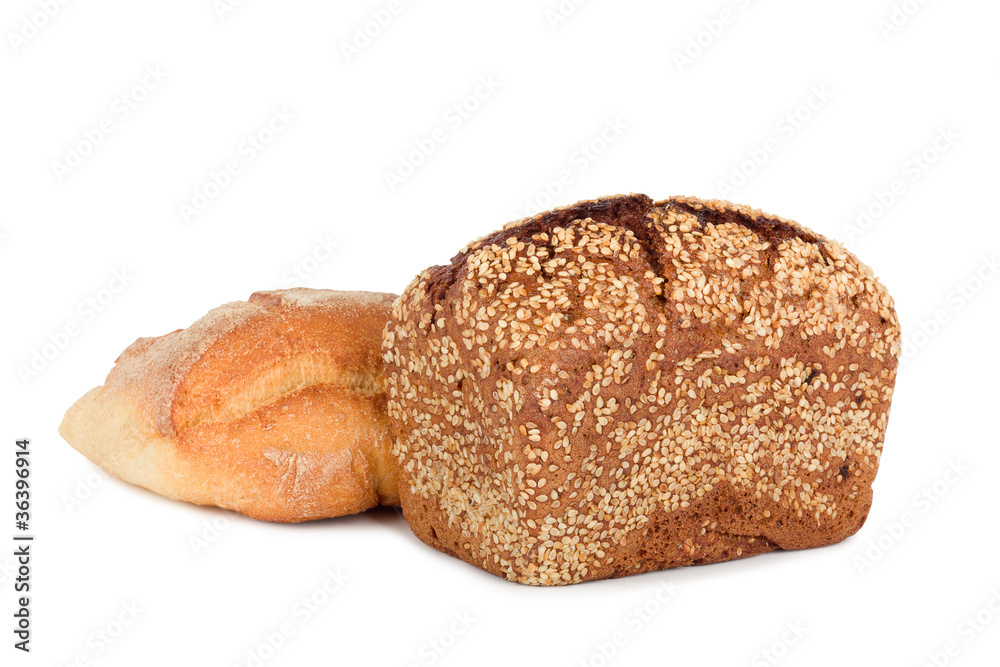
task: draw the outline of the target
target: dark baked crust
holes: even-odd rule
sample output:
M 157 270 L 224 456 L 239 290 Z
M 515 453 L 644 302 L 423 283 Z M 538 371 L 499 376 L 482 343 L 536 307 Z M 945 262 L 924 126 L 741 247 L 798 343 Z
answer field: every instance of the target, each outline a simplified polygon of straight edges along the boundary
M 448 265 L 423 271 L 396 301 L 383 343 L 389 411 L 395 426 L 402 509 L 415 534 L 430 545 L 508 579 L 542 585 L 573 583 L 682 565 L 722 561 L 777 549 L 809 548 L 838 542 L 857 531 L 867 516 L 885 430 L 899 350 L 899 328 L 890 297 L 867 267 L 840 246 L 788 220 L 724 202 L 677 198 L 655 203 L 642 194 L 584 202 L 514 223 L 465 247 Z

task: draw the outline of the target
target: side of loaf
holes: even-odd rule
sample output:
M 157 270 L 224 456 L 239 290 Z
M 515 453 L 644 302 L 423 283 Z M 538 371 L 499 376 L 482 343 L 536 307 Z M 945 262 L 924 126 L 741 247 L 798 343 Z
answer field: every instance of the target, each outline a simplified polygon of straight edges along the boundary
M 59 432 L 75 448 L 114 476 L 171 498 L 231 509 L 258 519 L 291 522 L 351 514 L 379 504 L 398 504 L 394 463 L 389 452 L 390 426 L 386 411 L 380 342 L 394 294 L 295 289 L 254 293 L 248 302 L 233 302 L 215 309 L 186 329 L 155 338 L 140 338 L 121 354 L 104 385 L 90 391 L 68 410 Z
M 780 549 L 800 549 L 837 543 L 856 532 L 867 518 L 889 412 L 900 348 L 900 331 L 891 298 L 869 268 L 840 245 L 790 221 L 726 202 L 679 198 L 655 202 L 642 194 L 587 201 L 514 223 L 465 247 L 449 264 L 422 271 L 395 303 L 383 342 L 389 414 L 393 422 L 401 504 L 413 532 L 427 544 L 509 580 L 536 585 L 568 584 L 678 566 L 723 561 Z

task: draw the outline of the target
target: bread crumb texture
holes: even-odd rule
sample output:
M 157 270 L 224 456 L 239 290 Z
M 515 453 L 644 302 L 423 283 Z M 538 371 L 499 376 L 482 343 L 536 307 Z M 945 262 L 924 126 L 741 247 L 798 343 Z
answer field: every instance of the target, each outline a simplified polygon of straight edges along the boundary
M 800 549 L 835 543 L 858 531 L 868 515 L 887 422 L 900 348 L 900 329 L 891 298 L 869 268 L 843 247 L 788 220 L 727 202 L 678 197 L 656 202 L 641 194 L 583 202 L 510 224 L 462 249 L 449 265 L 433 267 L 419 274 L 395 303 L 383 340 L 389 414 L 393 421 L 403 511 L 416 536 L 432 546 L 509 580 L 536 585 L 568 584 L 678 566 L 723 561 L 780 549 Z

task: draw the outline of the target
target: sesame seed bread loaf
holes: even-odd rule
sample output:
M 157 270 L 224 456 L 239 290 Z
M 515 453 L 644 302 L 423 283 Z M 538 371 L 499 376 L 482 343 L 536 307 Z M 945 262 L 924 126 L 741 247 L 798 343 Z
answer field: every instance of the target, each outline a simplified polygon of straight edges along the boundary
M 109 473 L 170 498 L 231 509 L 261 520 L 292 522 L 356 513 L 378 504 L 398 504 L 394 462 L 389 455 L 390 426 L 386 413 L 380 342 L 394 294 L 294 289 L 253 294 L 248 302 L 232 302 L 211 311 L 188 328 L 156 338 L 140 338 L 121 354 L 103 386 L 91 390 L 68 410 L 59 431 L 71 445 Z
M 857 532 L 867 517 L 886 427 L 900 348 L 900 331 L 891 298 L 868 267 L 838 244 L 787 220 L 724 202 L 677 197 L 656 203 L 642 194 L 583 202 L 514 223 L 465 247 L 449 264 L 422 271 L 394 304 L 383 342 L 389 414 L 393 421 L 402 510 L 415 535 L 431 546 L 509 580 L 536 585 L 568 584 L 678 566 L 723 561 L 781 549 L 799 549 L 833 544 Z

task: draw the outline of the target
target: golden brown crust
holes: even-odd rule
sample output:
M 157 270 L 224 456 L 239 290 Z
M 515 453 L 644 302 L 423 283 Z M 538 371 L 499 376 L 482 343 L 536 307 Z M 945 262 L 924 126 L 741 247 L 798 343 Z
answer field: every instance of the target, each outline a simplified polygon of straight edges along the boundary
M 858 531 L 867 516 L 885 430 L 899 350 L 899 328 L 890 297 L 864 264 L 836 243 L 787 220 L 724 202 L 677 198 L 654 202 L 642 194 L 584 202 L 514 223 L 465 247 L 449 264 L 422 272 L 395 303 L 383 344 L 390 416 L 396 429 L 402 509 L 416 535 L 428 544 L 510 580 L 545 585 L 580 582 L 682 565 L 726 560 L 777 549 L 798 549 L 834 543 Z
M 248 302 L 234 302 L 215 309 L 189 327 L 157 338 L 141 338 L 121 354 L 103 386 L 92 390 L 69 410 L 59 431 L 69 443 L 112 474 L 172 498 L 233 509 L 256 518 L 287 522 L 351 514 L 375 505 L 398 503 L 393 461 L 389 453 L 389 424 L 385 411 L 384 380 L 378 346 L 394 295 L 370 293 L 296 289 L 254 293 Z

